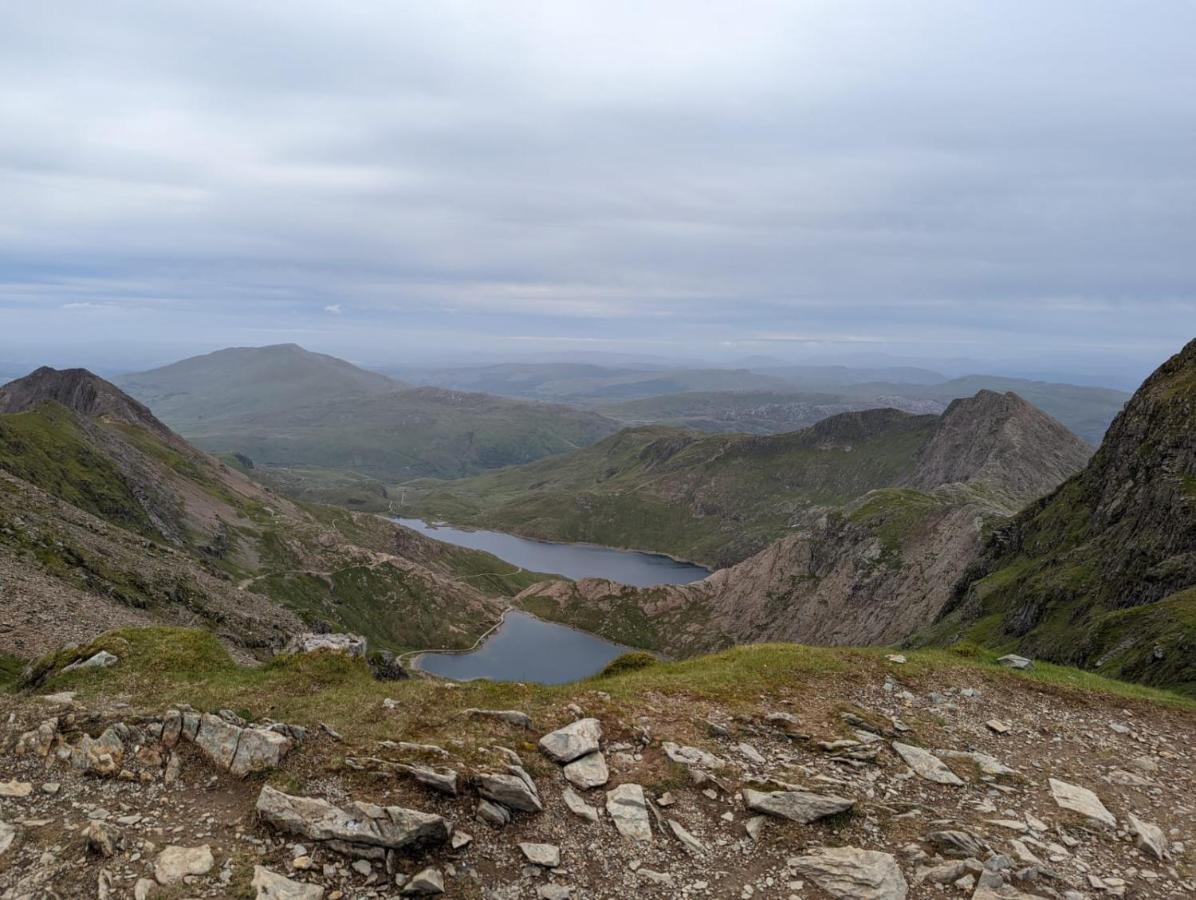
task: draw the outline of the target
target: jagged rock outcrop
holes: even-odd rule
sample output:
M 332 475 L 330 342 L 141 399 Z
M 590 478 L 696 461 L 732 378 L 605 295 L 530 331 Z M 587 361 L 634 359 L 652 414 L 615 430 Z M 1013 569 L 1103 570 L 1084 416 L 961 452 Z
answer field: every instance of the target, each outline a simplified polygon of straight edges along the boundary
M 933 622 L 951 601 L 955 583 L 979 554 L 984 530 L 994 519 L 1012 514 L 1024 503 L 1050 490 L 1085 462 L 1091 449 L 1048 416 L 1016 396 L 983 391 L 975 397 L 953 403 L 921 444 L 913 468 L 886 488 L 869 492 L 841 506 L 812 510 L 786 536 L 752 557 L 690 585 L 637 589 L 598 579 L 537 584 L 515 600 L 542 617 L 568 622 L 632 644 L 676 654 L 686 654 L 757 641 L 780 640 L 819 644 L 881 644 L 898 642 Z M 878 427 L 872 416 L 852 415 L 827 420 L 811 429 L 820 447 L 849 446 L 866 430 Z
M 944 620 L 928 637 L 942 643 L 967 636 L 974 622 L 984 620 L 984 636 L 1006 643 L 1016 641 L 1019 651 L 1028 656 L 1093 667 L 1107 673 L 1158 684 L 1196 685 L 1196 502 L 1196 343 L 1192 341 L 1145 381 L 1110 427 L 1100 447 L 1083 470 L 994 532 L 978 561 L 962 576 Z

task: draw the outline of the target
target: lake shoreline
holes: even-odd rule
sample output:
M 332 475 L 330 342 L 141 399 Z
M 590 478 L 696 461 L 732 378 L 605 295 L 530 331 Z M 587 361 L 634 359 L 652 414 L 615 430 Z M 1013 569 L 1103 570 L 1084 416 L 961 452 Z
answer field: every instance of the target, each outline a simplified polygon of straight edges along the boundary
M 475 525 L 458 525 L 446 520 L 433 522 L 414 516 L 384 515 L 387 520 L 402 527 L 410 528 L 427 537 L 436 539 L 434 532 L 442 527 L 465 533 L 477 533 L 507 536 L 551 547 L 573 548 L 631 554 L 647 557 L 653 557 L 705 572 L 703 576 L 683 584 L 695 583 L 711 576 L 718 570 L 703 563 L 677 556 L 664 551 L 580 541 L 562 541 L 523 533 L 513 530 L 502 530 Z M 581 579 L 550 571 L 536 570 L 539 574 L 556 575 L 565 580 L 576 581 Z M 404 520 L 421 522 L 427 530 L 420 530 L 406 524 Z M 618 579 L 603 575 L 582 576 L 584 577 L 603 578 L 614 581 Z M 486 550 L 503 561 L 516 565 L 499 554 Z

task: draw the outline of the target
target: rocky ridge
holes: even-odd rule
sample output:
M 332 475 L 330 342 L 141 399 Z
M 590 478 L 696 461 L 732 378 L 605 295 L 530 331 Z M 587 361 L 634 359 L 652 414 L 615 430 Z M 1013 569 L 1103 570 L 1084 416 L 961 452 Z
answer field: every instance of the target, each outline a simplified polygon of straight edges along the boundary
M 165 898 L 180 884 L 189 897 L 326 898 L 419 896 L 514 898 L 718 897 L 901 900 L 908 897 L 1029 898 L 1178 897 L 1196 890 L 1193 734 L 1196 722 L 1189 710 L 1041 690 L 1013 678 L 967 670 L 928 671 L 892 661 L 845 678 L 840 674 L 781 681 L 749 704 L 725 705 L 656 689 L 614 697 L 593 682 L 547 696 L 523 691 L 537 744 L 528 743 L 526 721 L 459 706 L 487 689 L 425 682 L 391 686 L 398 699 L 360 710 L 363 718 L 385 717 L 387 737 L 365 740 L 313 724 L 250 723 L 230 711 L 139 711 L 100 693 L 85 702 L 73 693 L 0 697 L 8 721 L 0 738 L 9 783 L 0 783 L 0 898 L 78 896 Z M 571 784 L 563 768 L 596 754 L 609 769 L 606 780 L 586 788 Z M 430 765 L 454 774 L 454 790 L 409 775 Z M 437 727 L 426 733 L 420 697 L 434 693 Z M 246 768 L 234 765 L 247 743 L 271 749 Z

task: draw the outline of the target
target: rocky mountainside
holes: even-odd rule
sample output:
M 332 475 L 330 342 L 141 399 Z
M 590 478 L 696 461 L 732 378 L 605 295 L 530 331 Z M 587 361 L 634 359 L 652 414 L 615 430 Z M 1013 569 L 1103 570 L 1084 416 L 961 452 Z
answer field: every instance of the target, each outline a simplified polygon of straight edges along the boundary
M 0 617 L 0 651 L 27 657 L 64 641 L 87 638 L 116 622 L 160 621 L 208 625 L 245 653 L 265 653 L 302 627 L 351 628 L 368 634 L 380 648 L 467 646 L 498 619 L 507 596 L 535 580 L 533 575 L 489 575 L 511 569 L 489 555 L 444 546 L 375 517 L 292 503 L 184 442 L 135 401 L 104 380 L 84 371 L 42 369 L 0 390 L 0 517 L 0 573 L 4 578 L 4 609 Z
M 1190 897 L 1196 890 L 1196 712 L 1172 699 L 1131 697 L 1129 688 L 1087 679 L 1082 690 L 1059 685 L 1077 674 L 1043 667 L 1016 674 L 937 653 L 885 658 L 881 653 L 776 646 L 748 648 L 682 663 L 622 660 L 611 673 L 576 685 L 450 684 L 429 679 L 378 683 L 360 659 L 326 650 L 283 656 L 265 670 L 238 669 L 206 635 L 178 630 L 128 629 L 43 661 L 41 687 L 1 693 L 0 897 L 335 899 L 431 896 L 477 900 L 542 900 L 703 897 L 820 900 L 1080 900 Z
M 1196 688 L 1196 554 L 1196 346 L 1195 340 L 1157 370 L 1132 398 L 1085 469 L 994 533 L 981 559 L 959 584 L 955 608 L 933 633 L 935 640 L 955 640 L 962 636 L 1135 679 Z
M 976 558 L 986 526 L 1050 490 L 1084 463 L 1089 448 L 1056 422 L 1015 396 L 982 392 L 974 398 L 955 402 L 941 418 L 931 417 L 905 468 L 884 487 L 868 491 L 840 504 L 813 509 L 790 533 L 751 557 L 692 585 L 635 589 L 597 579 L 532 586 L 516 601 L 543 617 L 571 623 L 638 646 L 675 654 L 689 654 L 746 642 L 784 640 L 823 644 L 895 643 L 935 620 L 951 600 L 954 583 Z M 809 431 L 822 448 L 854 447 L 873 416 L 854 414 L 827 419 Z M 894 422 L 909 422 L 910 418 L 889 410 Z
M 1014 396 L 984 392 L 957 402 L 942 416 L 918 416 L 889 409 L 842 413 L 797 432 L 770 436 L 708 435 L 656 426 L 627 430 L 569 456 L 455 482 L 414 486 L 403 511 L 464 524 L 498 528 L 535 537 L 655 550 L 716 567 L 739 563 L 795 529 L 807 529 L 828 511 L 848 505 L 874 490 L 908 486 L 923 491 L 951 483 L 970 483 L 977 498 L 1007 514 L 1046 492 L 1083 465 L 1092 449 L 1042 412 Z
M 123 378 L 119 383 L 197 447 L 218 454 L 237 454 L 260 470 L 285 469 L 277 483 L 319 487 L 346 471 L 385 483 L 418 477 L 460 477 L 493 468 L 524 463 L 584 447 L 616 431 L 618 424 L 596 413 L 563 406 L 504 399 L 487 394 L 409 386 L 335 358 L 311 352 L 294 345 L 228 349 Z

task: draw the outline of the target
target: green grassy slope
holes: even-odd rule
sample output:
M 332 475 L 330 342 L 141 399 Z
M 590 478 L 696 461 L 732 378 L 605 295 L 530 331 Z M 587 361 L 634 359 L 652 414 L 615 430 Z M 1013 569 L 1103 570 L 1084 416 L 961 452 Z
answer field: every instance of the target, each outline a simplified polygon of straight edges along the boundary
M 958 598 L 950 612 L 924 639 L 942 643 L 962 638 L 1158 684 L 1196 685 L 1196 499 L 1196 342 L 1192 343 L 1158 370 L 1131 399 L 1086 469 L 993 534 L 983 555 L 957 588 Z
M 540 537 L 655 550 L 718 566 L 743 559 L 783 533 L 793 518 L 810 507 L 837 505 L 874 489 L 894 484 L 912 471 L 918 452 L 935 428 L 936 417 L 912 417 L 889 409 L 838 417 L 802 432 L 774 436 L 708 435 L 662 427 L 631 428 L 569 456 L 447 484 L 422 484 L 401 511 L 466 524 L 494 527 Z

